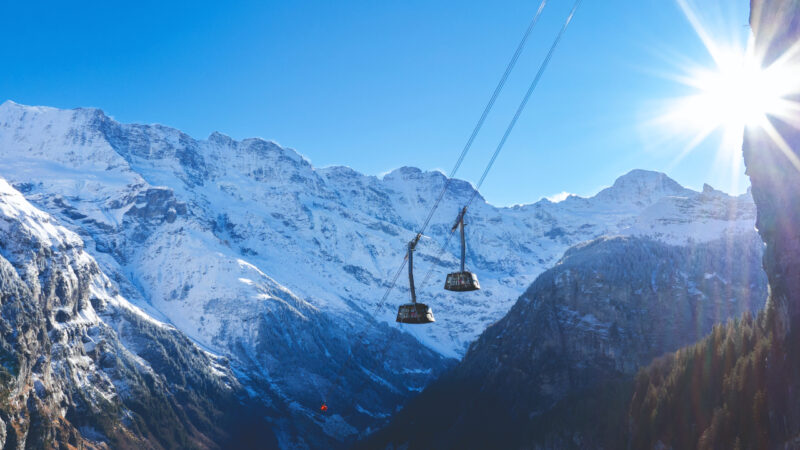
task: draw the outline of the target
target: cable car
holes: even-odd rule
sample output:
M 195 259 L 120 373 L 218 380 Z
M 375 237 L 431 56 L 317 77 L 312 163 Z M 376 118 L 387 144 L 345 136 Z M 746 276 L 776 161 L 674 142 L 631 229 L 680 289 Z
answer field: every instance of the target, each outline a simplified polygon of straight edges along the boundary
M 450 231 L 454 231 L 458 226 L 460 229 L 461 245 L 461 260 L 460 271 L 448 274 L 446 278 L 444 289 L 450 291 L 463 292 L 479 290 L 480 286 L 476 274 L 469 272 L 465 270 L 465 245 L 464 218 L 467 207 L 465 206 L 459 214 L 456 222 Z
M 435 322 L 435 320 L 431 308 L 425 304 L 413 302 L 415 303 L 404 304 L 399 307 L 396 321 L 401 323 L 414 324 L 423 324 Z
M 422 303 L 417 303 L 413 275 L 413 253 L 415 246 L 418 241 L 420 236 L 418 235 L 414 240 L 409 243 L 407 256 L 408 260 L 409 278 L 411 298 L 411 303 L 400 305 L 397 312 L 396 322 L 410 324 L 425 324 L 435 322 L 431 308 Z

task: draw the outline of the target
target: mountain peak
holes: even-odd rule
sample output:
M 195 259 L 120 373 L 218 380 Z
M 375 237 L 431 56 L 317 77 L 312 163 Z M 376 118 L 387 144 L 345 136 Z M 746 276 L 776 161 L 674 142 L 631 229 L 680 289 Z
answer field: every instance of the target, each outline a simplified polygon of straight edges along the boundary
M 229 136 L 223 133 L 215 131 L 208 136 L 207 141 L 215 143 L 222 145 L 231 146 L 236 142 Z
M 665 174 L 661 172 L 639 169 L 634 169 L 616 179 L 612 187 L 641 186 L 648 186 L 664 188 L 679 191 L 685 190 L 682 186 Z
M 51 107 L 43 106 L 31 106 L 20 104 L 9 99 L 0 104 L 0 111 L 33 111 L 37 112 L 56 111 L 59 109 Z
M 384 174 L 383 179 L 390 179 L 395 178 L 406 179 L 410 177 L 414 177 L 419 176 L 422 172 L 422 170 L 416 167 L 408 166 L 402 166 L 402 167 L 394 169 Z
M 685 188 L 665 174 L 660 172 L 639 169 L 635 169 L 617 178 L 612 186 L 603 190 L 597 194 L 596 199 L 644 205 L 651 204 L 664 197 L 671 196 L 681 196 L 690 195 L 695 192 Z

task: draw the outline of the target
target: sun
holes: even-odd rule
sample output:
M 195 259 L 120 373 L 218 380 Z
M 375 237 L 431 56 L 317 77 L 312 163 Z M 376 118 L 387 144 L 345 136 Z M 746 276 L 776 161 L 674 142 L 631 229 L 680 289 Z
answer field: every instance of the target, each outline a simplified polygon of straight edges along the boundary
M 664 131 L 686 142 L 683 151 L 675 158 L 675 164 L 715 133 L 722 133 L 717 158 L 728 163 L 734 176 L 740 172 L 742 138 L 747 127 L 759 127 L 772 134 L 773 129 L 770 120 L 777 119 L 799 124 L 800 105 L 794 100 L 800 92 L 800 70 L 790 62 L 797 60 L 790 55 L 777 59 L 767 67 L 763 62 L 763 57 L 754 51 L 754 41 L 751 33 L 745 44 L 714 37 L 701 22 L 696 12 L 686 0 L 676 0 L 679 6 L 701 40 L 711 58 L 711 65 L 685 64 L 678 68 L 679 74 L 670 77 L 685 87 L 688 95 L 666 100 L 655 122 Z
M 698 90 L 698 93 L 685 99 L 684 111 L 688 119 L 692 120 L 704 128 L 719 127 L 738 132 L 748 125 L 758 125 L 770 114 L 775 113 L 781 97 L 767 80 L 767 72 L 761 69 L 755 58 L 750 57 L 751 52 L 730 52 L 714 69 L 699 71 L 689 80 L 689 84 Z
M 746 48 L 718 49 L 714 59 L 716 66 L 709 68 L 696 68 L 682 78 L 682 82 L 696 92 L 673 102 L 669 115 L 700 132 L 701 138 L 721 128 L 725 134 L 742 136 L 745 127 L 765 126 L 769 116 L 783 118 L 791 115 L 794 109 L 792 103 L 787 99 L 797 87 L 797 73 L 778 66 L 762 67 L 761 62 L 752 50 L 752 39 Z

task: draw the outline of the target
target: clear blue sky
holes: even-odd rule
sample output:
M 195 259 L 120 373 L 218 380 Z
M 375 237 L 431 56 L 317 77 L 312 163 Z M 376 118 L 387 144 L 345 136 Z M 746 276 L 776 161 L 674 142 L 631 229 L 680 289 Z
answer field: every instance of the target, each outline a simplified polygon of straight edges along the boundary
M 347 165 L 367 174 L 378 174 L 405 165 L 449 171 L 538 4 L 539 0 L 471 1 L 464 0 L 330 1 L 56 2 L 0 2 L 0 100 L 61 107 L 95 106 L 122 122 L 162 123 L 203 139 L 216 130 L 238 139 L 257 135 L 296 149 L 318 166 Z M 677 164 L 673 161 L 683 147 L 642 125 L 664 99 L 687 92 L 664 73 L 676 73 L 679 60 L 707 63 L 711 58 L 673 0 L 585 0 L 532 100 L 482 190 L 490 202 L 500 205 L 531 202 L 562 191 L 590 195 L 630 168 L 662 170 L 683 184 L 699 189 L 705 181 L 724 190 L 745 191 L 746 179 L 732 185 L 730 170 L 714 162 L 717 145 L 714 136 Z M 550 0 L 541 22 L 459 177 L 476 181 L 571 4 L 571 0 Z M 720 22 L 736 40 L 747 38 L 748 0 L 696 0 L 695 4 L 711 22 Z

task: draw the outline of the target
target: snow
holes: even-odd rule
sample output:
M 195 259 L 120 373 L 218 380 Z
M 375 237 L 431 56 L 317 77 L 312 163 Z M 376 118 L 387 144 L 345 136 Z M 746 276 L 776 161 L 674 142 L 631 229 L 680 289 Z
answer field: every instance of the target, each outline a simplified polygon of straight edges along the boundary
M 546 199 L 547 200 L 553 203 L 557 203 L 561 202 L 565 200 L 571 196 L 574 196 L 575 194 L 567 192 L 568 191 L 562 191 L 562 192 L 549 196 L 545 197 Z
M 6 219 L 0 223 L 0 231 L 8 232 L 12 222 L 19 222 L 37 242 L 46 243 L 50 247 L 71 247 L 81 245 L 80 238 L 74 233 L 54 225 L 48 216 L 35 208 L 4 179 L 0 179 L 0 215 Z
M 361 413 L 364 414 L 377 418 L 388 418 L 392 416 L 390 414 L 386 414 L 376 413 L 368 410 L 359 404 L 356 404 L 356 410 Z
M 13 182 L 34 184 L 31 199 L 58 195 L 91 220 L 118 228 L 124 221 L 133 199 L 148 189 L 162 188 L 190 210 L 186 217 L 153 229 L 142 250 L 126 256 L 130 262 L 112 269 L 132 277 L 149 306 L 201 344 L 217 351 L 225 351 L 214 342 L 237 307 L 220 307 L 216 314 L 209 314 L 206 305 L 271 299 L 273 290 L 290 295 L 308 307 L 349 320 L 354 306 L 384 322 L 393 323 L 396 305 L 405 302 L 409 294 L 403 277 L 382 309 L 377 304 L 404 255 L 406 242 L 412 238 L 447 179 L 443 173 L 403 166 L 380 177 L 363 175 L 342 165 L 317 170 L 297 152 L 268 141 L 249 139 L 238 142 L 216 132 L 206 140 L 196 140 L 168 127 L 117 124 L 97 110 L 62 110 L 6 104 L 0 106 L 0 174 Z M 431 285 L 418 285 L 419 299 L 433 306 L 437 319 L 436 326 L 403 329 L 447 357 L 460 357 L 474 338 L 509 309 L 520 293 L 570 246 L 605 234 L 646 235 L 679 246 L 752 230 L 755 218 L 751 199 L 730 197 L 718 191 L 697 192 L 684 188 L 662 173 L 634 170 L 591 198 L 563 194 L 557 203 L 548 200 L 506 208 L 493 207 L 479 196 L 467 215 L 467 266 L 478 274 L 483 290 L 468 294 L 449 293 L 440 288 L 445 275 L 458 265 L 457 239 L 452 239 L 440 265 L 437 255 L 462 204 L 473 192 L 472 184 L 454 179 L 416 252 L 417 283 L 432 269 Z M 112 146 L 103 130 L 110 127 L 126 138 Z M 216 229 L 209 229 L 208 221 L 217 221 Z
M 65 228 L 60 221 L 32 205 L 4 179 L 0 178 L 0 250 L 2 257 L 13 263 L 24 279 L 30 275 L 37 281 L 42 270 L 59 272 L 65 274 L 61 280 L 68 294 L 55 300 L 60 303 L 48 306 L 53 328 L 50 355 L 53 374 L 45 373 L 46 383 L 33 373 L 36 392 L 42 396 L 46 385 L 55 386 L 51 376 L 67 379 L 90 397 L 110 400 L 127 389 L 123 380 L 116 379 L 112 381 L 104 371 L 99 369 L 87 354 L 96 350 L 100 342 L 107 340 L 111 330 L 116 330 L 120 339 L 126 334 L 122 331 L 132 316 L 157 327 L 166 329 L 170 326 L 155 318 L 163 317 L 149 305 L 145 305 L 153 314 L 146 312 L 120 295 L 118 286 L 100 270 L 95 260 L 84 249 L 84 242 L 78 234 Z M 137 363 L 140 370 L 152 373 L 152 369 L 147 362 L 136 354 L 136 348 L 125 342 L 128 347 L 118 347 L 119 351 Z M 88 289 L 79 295 L 77 277 L 88 276 Z M 221 378 L 227 376 L 224 366 L 212 364 L 211 373 Z M 44 260 L 37 260 L 37 254 L 41 255 L 41 249 L 50 249 Z M 103 305 L 101 314 L 92 306 L 96 302 Z M 82 295 L 87 295 L 90 301 L 74 301 Z M 66 414 L 62 407 L 61 414 Z
M 280 326 L 288 345 L 303 345 L 296 336 L 310 334 L 323 345 L 320 357 L 331 354 L 324 345 L 365 334 L 368 340 L 385 334 L 386 323 L 446 357 L 461 358 L 469 345 L 486 327 L 501 318 L 539 274 L 556 263 L 569 247 L 605 235 L 649 236 L 670 244 L 685 245 L 753 231 L 756 212 L 750 196 L 732 197 L 709 188 L 701 192 L 686 189 L 662 173 L 635 170 L 621 177 L 591 198 L 562 194 L 530 204 L 496 208 L 478 195 L 467 213 L 467 269 L 477 273 L 483 290 L 469 293 L 443 291 L 444 276 L 458 267 L 457 239 L 438 257 L 458 211 L 475 190 L 469 182 L 453 179 L 414 256 L 418 298 L 432 307 L 437 321 L 433 326 L 395 327 L 396 307 L 410 298 L 404 271 L 385 305 L 379 303 L 405 255 L 406 243 L 413 238 L 447 179 L 442 172 L 403 167 L 379 176 L 364 175 L 344 166 L 316 168 L 296 151 L 259 138 L 236 141 L 217 132 L 200 141 L 168 127 L 120 124 L 94 109 L 61 110 L 5 103 L 0 106 L 0 179 L 0 213 L 0 234 L 9 230 L 8 216 L 25 223 L 33 237 L 52 246 L 83 247 L 108 276 L 97 277 L 91 293 L 102 301 L 165 327 L 174 326 L 211 353 L 255 361 L 271 358 L 255 345 L 262 338 L 259 324 L 266 317 L 270 326 Z M 280 394 L 282 388 L 265 367 L 260 375 Z M 340 324 L 351 335 L 334 335 L 328 323 Z M 390 383 L 365 367 L 377 384 Z M 54 226 L 51 218 L 36 207 L 58 218 L 63 227 Z M 424 369 L 410 367 L 408 374 L 424 375 Z M 94 316 L 81 315 L 73 320 L 102 320 Z M 422 284 L 429 270 L 431 283 Z M 25 192 L 24 199 L 11 185 Z

